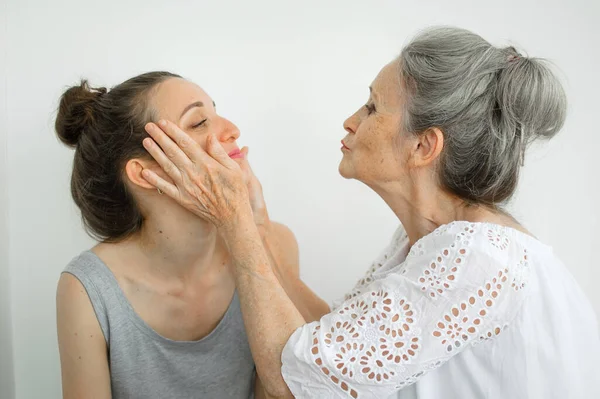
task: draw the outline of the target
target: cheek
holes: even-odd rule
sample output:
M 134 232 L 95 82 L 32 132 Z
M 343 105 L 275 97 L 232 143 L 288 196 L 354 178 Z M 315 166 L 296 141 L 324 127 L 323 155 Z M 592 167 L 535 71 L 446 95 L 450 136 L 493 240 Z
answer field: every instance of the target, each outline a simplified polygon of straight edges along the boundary
M 197 144 L 199 144 L 202 149 L 206 150 L 206 140 L 208 136 L 208 133 L 204 132 L 185 131 Z
M 406 144 L 400 136 L 394 124 L 378 123 L 373 123 L 366 129 L 360 132 L 361 134 L 357 144 L 357 151 L 355 152 L 352 160 L 357 172 L 357 174 L 370 180 L 392 180 L 396 178 L 401 174 L 403 153 Z
M 207 139 L 210 134 L 214 134 L 217 138 L 218 141 L 219 137 L 219 134 L 211 127 L 210 127 L 199 132 L 187 131 L 186 132 L 205 152 L 207 147 L 206 143 Z M 221 145 L 223 146 L 222 142 Z
M 389 126 L 376 119 L 371 122 L 365 123 L 363 129 L 357 133 L 358 142 L 361 152 L 372 157 L 379 162 L 381 162 L 383 156 L 388 156 L 395 144 L 393 135 Z

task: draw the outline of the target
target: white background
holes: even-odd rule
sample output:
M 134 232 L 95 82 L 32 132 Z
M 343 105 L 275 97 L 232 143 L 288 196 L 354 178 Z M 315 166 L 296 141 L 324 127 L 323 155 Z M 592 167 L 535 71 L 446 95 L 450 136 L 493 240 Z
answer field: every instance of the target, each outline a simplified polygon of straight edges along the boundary
M 519 191 L 511 207 L 516 217 L 561 255 L 600 313 L 600 259 L 598 255 L 600 186 L 597 161 L 600 142 L 598 127 L 600 5 L 592 0 L 537 1 L 533 0 L 341 1 L 162 1 L 0 0 L 0 163 L 0 399 L 11 399 L 15 388 L 17 398 L 60 398 L 60 374 L 55 326 L 55 291 L 60 272 L 72 257 L 94 244 L 84 233 L 68 189 L 73 152 L 60 145 L 52 132 L 58 97 L 65 88 L 85 76 L 94 85 L 113 85 L 145 71 L 163 69 L 178 73 L 203 86 L 217 102 L 221 113 L 234 121 L 242 130 L 241 145 L 250 145 L 253 168 L 262 181 L 272 217 L 292 227 L 300 243 L 302 276 L 310 287 L 329 301 L 343 294 L 363 272 L 399 223 L 380 198 L 359 183 L 342 179 L 337 172 L 343 120 L 367 100 L 369 85 L 382 66 L 398 54 L 403 43 L 418 30 L 433 24 L 451 24 L 473 30 L 497 45 L 515 44 L 532 55 L 549 58 L 559 66 L 570 101 L 568 121 L 562 133 L 550 143 L 535 148 L 527 158 Z

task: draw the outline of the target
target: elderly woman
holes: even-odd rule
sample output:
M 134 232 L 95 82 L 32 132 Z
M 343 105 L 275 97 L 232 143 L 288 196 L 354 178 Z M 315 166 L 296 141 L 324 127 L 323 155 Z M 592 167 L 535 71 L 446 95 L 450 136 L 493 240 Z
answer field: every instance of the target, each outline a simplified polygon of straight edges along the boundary
M 144 145 L 170 177 L 166 179 L 149 170 L 141 172 L 145 179 L 188 209 L 217 226 L 235 261 L 235 279 L 251 350 L 267 394 L 274 397 L 329 398 L 595 398 L 600 397 L 596 372 L 600 349 L 597 325 L 593 310 L 569 272 L 550 247 L 542 243 L 501 207 L 515 191 L 526 147 L 533 139 L 553 137 L 563 125 L 566 105 L 564 90 L 543 61 L 522 56 L 513 48 L 496 48 L 476 34 L 456 28 L 433 28 L 420 34 L 402 50 L 400 57 L 384 67 L 371 85 L 368 103 L 346 120 L 340 175 L 362 181 L 382 197 L 402 223 L 389 244 L 360 281 L 331 312 L 312 322 L 306 321 L 274 274 L 278 264 L 254 223 L 252 209 L 240 168 L 209 136 L 205 152 L 172 123 L 164 120 L 146 127 L 153 139 L 144 139 Z

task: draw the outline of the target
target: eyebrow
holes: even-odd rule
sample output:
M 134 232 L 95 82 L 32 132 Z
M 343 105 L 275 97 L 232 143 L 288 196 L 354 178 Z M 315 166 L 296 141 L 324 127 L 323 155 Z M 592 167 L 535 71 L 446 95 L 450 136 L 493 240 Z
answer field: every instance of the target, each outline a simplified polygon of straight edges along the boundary
M 197 107 L 203 107 L 204 105 L 202 102 L 198 101 L 197 101 L 185 107 L 180 116 L 180 120 L 190 109 Z
M 193 108 L 198 107 L 204 107 L 204 103 L 200 101 L 199 101 L 192 103 L 185 107 L 181 114 L 179 119 L 181 119 L 187 112 Z M 213 105 L 216 109 L 216 105 L 214 101 L 213 100 Z
M 372 86 L 369 86 L 369 90 L 372 98 L 373 98 L 374 101 L 379 99 L 379 94 L 373 90 Z

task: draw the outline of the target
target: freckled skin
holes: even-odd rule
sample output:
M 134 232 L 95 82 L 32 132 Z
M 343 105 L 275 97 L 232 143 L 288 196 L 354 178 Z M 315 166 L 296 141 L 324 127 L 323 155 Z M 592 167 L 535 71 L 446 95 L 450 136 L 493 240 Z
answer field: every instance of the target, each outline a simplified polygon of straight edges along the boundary
M 438 163 L 444 147 L 444 134 L 439 127 L 433 126 L 417 135 L 404 130 L 404 119 L 405 103 L 410 94 L 403 82 L 400 69 L 400 60 L 396 59 L 382 69 L 371 85 L 371 92 L 367 104 L 359 109 L 344 122 L 344 128 L 348 132 L 342 142 L 350 149 L 342 149 L 343 157 L 339 166 L 339 172 L 343 177 L 361 181 L 378 193 L 390 207 L 401 221 L 407 231 L 411 244 L 441 225 L 456 220 L 493 223 L 507 226 L 532 235 L 510 215 L 497 209 L 483 206 L 471 206 L 462 199 L 444 190 L 439 184 Z
M 344 127 L 348 133 L 344 141 L 345 145 L 349 147 L 351 151 L 345 151 L 339 166 L 339 171 L 342 176 L 349 179 L 357 179 L 370 186 L 386 182 L 399 180 L 406 175 L 407 143 L 411 138 L 401 134 L 402 108 L 401 87 L 398 64 L 394 62 L 383 68 L 372 84 L 372 91 L 367 104 L 375 106 L 375 111 L 370 113 L 368 107 L 362 106 L 344 122 Z

